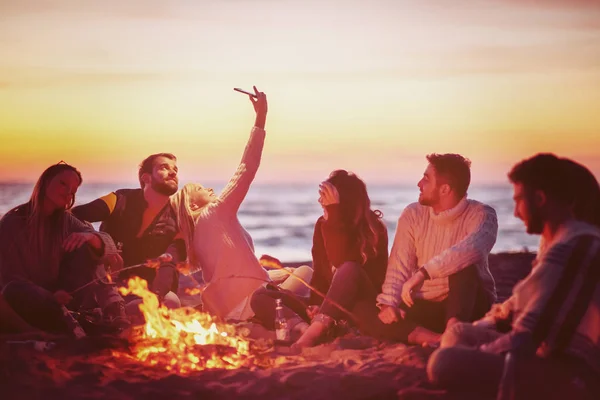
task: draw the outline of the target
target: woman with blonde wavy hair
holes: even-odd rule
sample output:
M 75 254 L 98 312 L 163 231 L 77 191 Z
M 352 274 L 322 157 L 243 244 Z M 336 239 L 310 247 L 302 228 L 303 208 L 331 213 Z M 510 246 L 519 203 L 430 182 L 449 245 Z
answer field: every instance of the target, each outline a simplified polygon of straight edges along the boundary
M 273 323 L 275 316 L 275 298 L 282 298 L 284 313 L 293 332 L 302 334 L 294 345 L 301 347 L 311 346 L 322 340 L 335 323 L 345 319 L 361 325 L 359 319 L 364 313 L 356 314 L 355 310 L 362 309 L 362 305 L 374 303 L 384 281 L 388 256 L 388 243 L 387 230 L 381 219 L 383 214 L 378 210 L 372 210 L 365 183 L 355 174 L 342 170 L 336 170 L 331 173 L 328 179 L 319 185 L 319 202 L 323 208 L 323 215 L 317 220 L 314 230 L 312 253 L 314 274 L 310 285 L 327 296 L 323 299 L 320 294 L 313 290 L 307 305 L 291 294 L 274 288 L 261 289 L 255 293 L 252 299 L 252 308 L 263 325 L 269 329 L 274 329 Z
M 256 97 L 249 96 L 256 113 L 256 119 L 238 169 L 220 194 L 216 196 L 213 190 L 198 184 L 187 184 L 181 190 L 171 197 L 171 204 L 178 214 L 179 230 L 186 243 L 189 261 L 193 267 L 201 268 L 203 278 L 207 285 L 202 295 L 203 308 L 212 314 L 226 319 L 243 320 L 250 318 L 253 314 L 249 302 L 251 294 L 269 280 L 268 274 L 261 266 L 254 253 L 253 241 L 248 233 L 241 225 L 237 217 L 238 210 L 247 193 L 259 167 L 266 134 L 264 130 L 268 108 L 266 95 L 254 88 Z

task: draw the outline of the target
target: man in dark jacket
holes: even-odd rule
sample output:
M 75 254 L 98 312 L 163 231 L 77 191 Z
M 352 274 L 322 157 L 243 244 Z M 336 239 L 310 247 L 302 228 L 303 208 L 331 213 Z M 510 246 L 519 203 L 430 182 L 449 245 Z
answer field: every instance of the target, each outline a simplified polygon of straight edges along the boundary
M 178 231 L 177 217 L 169 202 L 169 197 L 177 191 L 178 185 L 176 157 L 168 153 L 159 153 L 148 156 L 140 165 L 138 175 L 141 189 L 121 189 L 86 204 L 74 207 L 71 212 L 80 219 L 91 222 L 102 222 L 100 230 L 109 233 L 121 251 L 123 266 L 128 267 L 144 263 L 165 253 L 173 255 L 172 260 L 162 262 L 158 268 L 146 265 L 124 271 L 119 275 L 124 281 L 134 274 L 148 281 L 149 288 L 170 306 L 176 306 L 180 303 L 177 295 L 178 281 L 177 262 L 185 260 L 185 245 L 182 239 L 176 239 Z

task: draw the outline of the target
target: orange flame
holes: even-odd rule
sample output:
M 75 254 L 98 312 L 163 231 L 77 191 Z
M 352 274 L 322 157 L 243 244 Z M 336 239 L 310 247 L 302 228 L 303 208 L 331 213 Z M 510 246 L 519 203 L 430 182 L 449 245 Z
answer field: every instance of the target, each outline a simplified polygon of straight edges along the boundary
M 202 293 L 202 290 L 199 288 L 195 288 L 195 287 L 193 288 L 186 288 L 185 291 L 186 294 L 192 296 L 198 295 L 198 294 Z
M 186 275 L 190 275 L 192 271 L 192 267 L 189 263 L 185 262 L 179 262 L 181 263 L 177 263 L 176 267 L 178 271 L 182 274 Z
M 128 280 L 128 288 L 120 288 L 121 295 L 133 294 L 142 298 L 143 302 L 139 306 L 146 322 L 143 328 L 132 333 L 132 354 L 114 353 L 115 357 L 131 357 L 147 365 L 162 367 L 169 371 L 184 374 L 210 368 L 220 368 L 231 369 L 253 365 L 260 365 L 261 361 L 250 352 L 250 341 L 236 335 L 234 326 L 219 323 L 208 314 L 199 312 L 190 308 L 183 308 L 172 310 L 160 305 L 157 296 L 147 289 L 147 282 L 138 277 Z

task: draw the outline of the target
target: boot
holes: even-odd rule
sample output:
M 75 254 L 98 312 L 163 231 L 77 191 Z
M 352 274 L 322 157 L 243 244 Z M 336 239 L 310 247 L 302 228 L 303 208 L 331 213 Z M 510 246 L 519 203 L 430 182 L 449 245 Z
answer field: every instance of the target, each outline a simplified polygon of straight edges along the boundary
M 126 329 L 131 326 L 129 319 L 126 314 L 125 309 L 124 302 L 113 302 L 106 307 L 103 311 L 103 318 L 106 323 L 114 328 L 118 330 L 122 330 Z

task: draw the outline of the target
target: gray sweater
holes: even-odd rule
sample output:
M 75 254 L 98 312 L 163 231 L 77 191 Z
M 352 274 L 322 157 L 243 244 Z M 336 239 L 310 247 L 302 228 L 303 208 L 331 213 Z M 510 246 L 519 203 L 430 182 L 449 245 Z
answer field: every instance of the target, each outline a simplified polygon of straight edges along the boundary
M 26 214 L 27 204 L 10 211 L 0 219 L 0 288 L 14 280 L 28 281 L 49 290 L 54 290 L 58 281 L 59 269 L 58 260 L 53 262 L 45 255 L 30 249 L 29 235 L 26 223 Z M 64 215 L 67 234 L 78 232 L 93 232 L 102 240 L 103 245 L 100 251 L 96 253 L 98 260 L 105 255 L 116 254 L 116 248 L 112 239 L 108 234 L 96 231 L 90 226 L 80 221 L 68 211 Z

